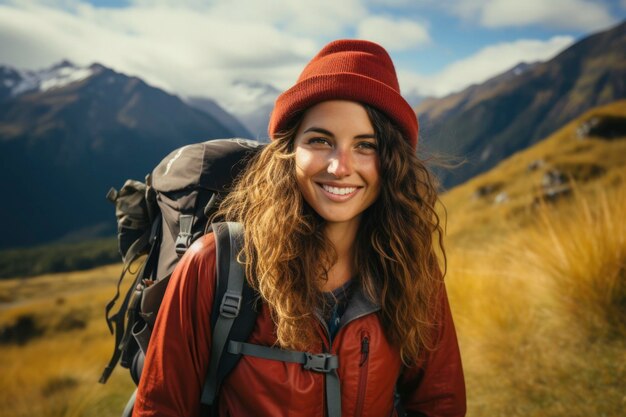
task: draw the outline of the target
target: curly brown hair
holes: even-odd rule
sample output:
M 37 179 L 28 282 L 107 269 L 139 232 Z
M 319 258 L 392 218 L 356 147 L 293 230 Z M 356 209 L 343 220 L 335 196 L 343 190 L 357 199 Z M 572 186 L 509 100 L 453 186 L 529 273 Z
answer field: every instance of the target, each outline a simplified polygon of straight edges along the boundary
M 438 200 L 436 181 L 396 126 L 383 114 L 370 106 L 364 105 L 377 136 L 380 165 L 381 189 L 379 197 L 363 214 L 356 240 L 355 265 L 358 280 L 369 298 L 381 305 L 380 317 L 388 339 L 399 348 L 403 363 L 413 363 L 424 348 L 429 349 L 433 346 L 432 331 L 437 319 L 434 314 L 443 278 L 435 250 L 435 234 L 445 261 L 440 220 L 434 208 Z M 249 283 L 269 306 L 276 324 L 278 344 L 284 348 L 305 350 L 318 343 L 318 334 L 311 321 L 316 310 L 325 301 L 321 288 L 336 257 L 335 250 L 324 234 L 324 220 L 305 202 L 296 182 L 293 144 L 299 121 L 294 126 L 277 137 L 258 155 L 220 206 L 218 216 L 228 221 L 241 222 L 244 226 L 245 241 L 240 258 L 244 262 Z

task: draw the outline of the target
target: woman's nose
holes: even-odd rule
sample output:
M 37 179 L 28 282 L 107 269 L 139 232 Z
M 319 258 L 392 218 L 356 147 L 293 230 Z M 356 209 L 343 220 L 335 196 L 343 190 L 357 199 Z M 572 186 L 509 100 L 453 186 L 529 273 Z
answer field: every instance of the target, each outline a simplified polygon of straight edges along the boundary
M 348 176 L 352 174 L 353 168 L 352 154 L 347 150 L 337 149 L 332 155 L 330 159 L 327 171 L 331 174 L 338 178 L 342 178 Z

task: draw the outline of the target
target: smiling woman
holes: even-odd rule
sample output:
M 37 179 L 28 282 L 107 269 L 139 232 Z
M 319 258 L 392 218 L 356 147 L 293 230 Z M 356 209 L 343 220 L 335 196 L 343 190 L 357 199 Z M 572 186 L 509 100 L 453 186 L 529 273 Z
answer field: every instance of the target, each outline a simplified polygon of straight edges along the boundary
M 330 43 L 306 66 L 297 83 L 278 98 L 268 128 L 273 140 L 257 157 L 222 204 L 218 216 L 243 225 L 243 248 L 238 259 L 244 263 L 247 283 L 259 297 L 256 325 L 238 353 L 244 355 L 222 384 L 209 414 L 223 416 L 443 416 L 456 417 L 465 415 L 465 390 L 459 350 L 433 237 L 442 233 L 434 207 L 438 197 L 433 179 L 416 154 L 418 126 L 416 115 L 400 94 L 393 63 L 382 46 L 366 41 L 343 40 Z M 197 416 L 206 412 L 200 405 L 204 377 L 209 367 L 212 338 L 210 320 L 215 290 L 214 279 L 216 258 L 215 237 L 209 233 L 184 255 L 173 274 L 155 325 L 138 391 L 135 416 Z M 305 358 L 303 365 L 289 358 Z

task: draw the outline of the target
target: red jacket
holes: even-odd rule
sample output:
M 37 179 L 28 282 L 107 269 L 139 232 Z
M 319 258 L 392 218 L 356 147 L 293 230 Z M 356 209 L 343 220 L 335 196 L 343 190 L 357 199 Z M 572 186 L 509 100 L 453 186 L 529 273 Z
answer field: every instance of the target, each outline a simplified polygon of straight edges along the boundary
M 210 319 L 215 285 L 215 242 L 212 234 L 204 237 L 193 245 L 178 264 L 169 283 L 151 339 L 138 391 L 133 415 L 137 417 L 160 416 L 199 417 L 201 391 L 208 368 L 211 342 Z M 357 291 L 350 301 L 342 319 L 342 325 L 332 343 L 331 352 L 339 357 L 339 377 L 341 384 L 342 417 L 355 416 L 381 417 L 394 415 L 393 391 L 401 371 L 399 352 L 387 342 L 377 313 L 379 307 L 369 302 Z M 325 416 L 324 374 L 302 369 L 302 365 L 259 358 L 244 355 L 223 385 L 220 395 L 220 416 L 291 417 Z M 460 356 L 453 323 L 446 296 L 444 304 L 444 319 L 438 331 L 438 348 L 427 353 L 417 366 L 404 370 L 398 385 L 408 416 L 465 416 L 465 389 Z M 267 306 L 263 306 L 249 340 L 253 344 L 272 346 L 276 340 L 274 327 Z M 328 347 L 328 340 L 322 341 Z

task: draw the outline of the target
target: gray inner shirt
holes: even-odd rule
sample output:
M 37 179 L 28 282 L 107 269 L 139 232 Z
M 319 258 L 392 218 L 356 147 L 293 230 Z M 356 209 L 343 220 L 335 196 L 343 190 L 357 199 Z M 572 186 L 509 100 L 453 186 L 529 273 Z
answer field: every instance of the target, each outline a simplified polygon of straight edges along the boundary
M 353 290 L 353 279 L 351 279 L 343 285 L 332 291 L 324 293 L 325 303 L 322 309 L 322 316 L 327 324 L 330 335 L 331 341 L 336 334 L 347 305 Z

